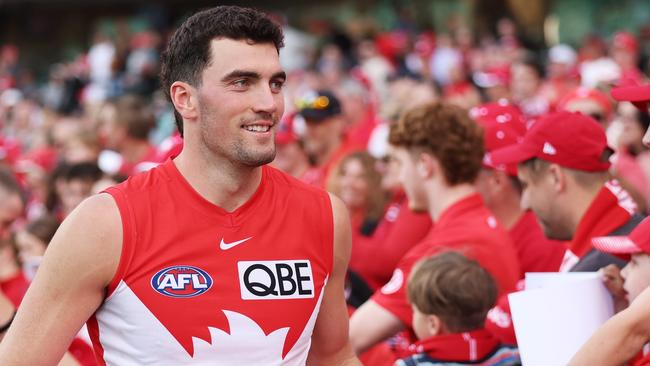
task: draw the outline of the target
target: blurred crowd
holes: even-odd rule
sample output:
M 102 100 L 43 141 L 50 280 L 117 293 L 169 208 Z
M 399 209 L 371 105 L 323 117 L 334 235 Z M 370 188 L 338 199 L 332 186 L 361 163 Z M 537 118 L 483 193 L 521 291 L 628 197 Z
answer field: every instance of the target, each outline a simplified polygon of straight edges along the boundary
M 525 272 L 557 271 L 575 266 L 586 251 L 567 264 L 567 244 L 580 235 L 583 242 L 593 236 L 609 234 L 611 230 L 595 233 L 574 232 L 554 237 L 536 223 L 536 207 L 522 207 L 519 200 L 526 189 L 517 177 L 517 164 L 492 162 L 490 152 L 522 141 L 530 128 L 561 111 L 582 113 L 597 123 L 614 153 L 599 189 L 612 178 L 630 195 L 634 213 L 621 218 L 621 225 L 634 215 L 644 216 L 650 209 L 650 154 L 641 141 L 650 121 L 648 114 L 629 103 L 618 103 L 609 95 L 612 87 L 644 84 L 650 73 L 650 38 L 625 31 L 605 36 L 587 35 L 580 45 L 557 44 L 545 49 L 526 49 L 512 20 L 501 19 L 494 34 L 477 34 L 461 24 L 444 32 L 417 31 L 409 25 L 390 31 L 377 31 L 378 27 L 333 27 L 319 35 L 306 33 L 285 24 L 285 45 L 280 57 L 289 77 L 284 87 L 285 115 L 276 127 L 277 155 L 273 165 L 303 181 L 327 189 L 342 199 L 349 209 L 353 233 L 348 299 L 351 314 L 371 297 L 381 306 L 383 300 L 371 296 L 394 281 L 394 270 L 410 251 L 439 225 L 432 220 L 431 207 L 414 208 L 402 184 L 410 179 L 390 153 L 391 128 L 411 110 L 437 102 L 460 109 L 481 127 L 483 142 L 472 145 L 456 139 L 463 132 L 449 132 L 449 144 L 464 145 L 443 169 L 460 174 L 459 183 L 473 185 L 500 225 L 506 230 L 513 245 L 513 278 L 494 275 L 500 296 L 512 290 Z M 176 130 L 173 108 L 158 86 L 159 57 L 166 43 L 166 35 L 147 30 L 112 38 L 98 33 L 86 51 L 75 59 L 51 65 L 47 81 L 39 83 L 31 76 L 29 65 L 21 64 L 20 49 L 10 44 L 0 45 L 0 289 L 17 307 L 58 225 L 85 198 L 174 157 L 182 150 L 182 138 Z M 372 348 L 384 335 L 374 340 L 354 339 L 355 321 L 350 326 L 356 351 L 371 350 L 364 356 L 366 364 L 379 365 L 389 348 L 395 352 L 397 339 Z M 479 320 L 470 326 L 482 327 L 488 310 L 498 301 L 496 289 L 487 295 L 473 294 L 480 299 L 493 299 L 478 310 Z M 69 350 L 79 363 L 93 364 L 82 344 Z M 496 323 L 508 316 L 501 300 L 490 317 Z M 482 272 L 475 272 L 480 289 L 496 285 Z M 463 175 L 465 165 L 476 161 L 471 152 L 478 156 L 478 173 Z M 457 258 L 448 258 L 447 262 L 472 270 L 474 265 Z M 409 288 L 408 296 L 414 304 L 427 303 Z M 509 344 L 516 343 L 511 333 L 499 336 Z M 474 257 L 490 273 L 491 266 Z M 442 155 L 454 150 L 454 146 L 440 150 Z M 424 262 L 417 271 L 427 269 Z M 562 130 L 563 123 L 552 128 Z

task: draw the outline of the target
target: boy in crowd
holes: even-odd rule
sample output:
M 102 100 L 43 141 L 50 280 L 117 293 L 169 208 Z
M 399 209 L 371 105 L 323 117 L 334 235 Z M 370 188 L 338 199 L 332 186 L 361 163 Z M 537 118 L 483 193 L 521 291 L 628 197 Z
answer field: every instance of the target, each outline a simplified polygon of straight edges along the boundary
M 488 310 L 495 304 L 497 292 L 497 287 L 491 275 L 476 262 L 457 252 L 449 251 L 423 260 L 416 265 L 410 276 L 407 289 L 408 297 L 413 309 L 413 328 L 419 341 L 410 347 L 417 353 L 397 362 L 395 366 L 432 366 L 478 364 L 489 366 L 506 366 L 521 365 L 517 348 L 500 345 L 498 340 L 489 332 L 483 328 Z M 464 291 L 458 292 L 459 287 Z
M 611 237 L 599 237 L 592 240 L 595 247 L 601 251 L 616 254 L 631 254 L 631 260 L 620 272 L 617 267 L 611 265 L 603 269 L 606 284 L 614 298 L 617 310 L 626 307 L 629 301 L 631 312 L 638 311 L 639 305 L 634 302 L 638 298 L 647 298 L 647 291 L 641 296 L 644 291 L 650 287 L 650 218 L 646 218 L 643 222 L 636 227 L 629 236 Z M 650 364 L 650 347 L 643 347 L 647 340 L 642 337 L 631 337 L 624 342 L 618 342 L 602 341 L 609 336 L 610 332 L 617 333 L 616 322 L 607 322 L 581 350 L 572 361 L 572 365 L 589 365 L 597 363 L 604 365 L 616 365 L 627 360 L 629 365 L 638 366 Z M 613 318 L 624 320 L 630 316 L 624 311 Z M 642 353 L 630 362 L 629 359 L 642 347 Z M 607 360 L 601 363 L 601 352 L 607 353 Z M 637 325 L 644 328 L 643 324 Z M 594 355 L 600 358 L 595 359 Z
M 630 306 L 613 317 L 607 322 L 592 336 L 571 361 L 570 366 L 590 365 L 597 363 L 601 365 L 620 365 L 632 357 L 643 348 L 645 352 L 648 348 L 643 346 L 650 341 L 650 287 L 642 291 L 637 291 L 631 296 L 636 296 Z M 650 85 L 639 85 L 633 82 L 632 85 L 621 86 L 613 89 L 611 95 L 616 100 L 630 102 L 643 113 L 647 114 L 650 101 Z M 633 242 L 637 247 L 642 248 L 648 254 L 648 224 L 646 219 L 630 236 L 626 243 Z M 647 354 L 641 359 L 633 365 L 638 366 L 650 364 L 650 360 Z M 650 129 L 646 129 L 643 141 L 644 146 L 650 146 Z M 647 264 L 639 267 L 639 262 L 635 261 L 627 271 L 632 273 L 632 268 L 648 268 Z M 628 288 L 633 283 L 626 279 Z M 630 278 L 639 278 L 638 276 L 630 274 Z M 643 288 L 635 285 L 636 289 Z M 641 257 L 637 254 L 636 259 Z M 642 243 L 646 245 L 638 245 Z

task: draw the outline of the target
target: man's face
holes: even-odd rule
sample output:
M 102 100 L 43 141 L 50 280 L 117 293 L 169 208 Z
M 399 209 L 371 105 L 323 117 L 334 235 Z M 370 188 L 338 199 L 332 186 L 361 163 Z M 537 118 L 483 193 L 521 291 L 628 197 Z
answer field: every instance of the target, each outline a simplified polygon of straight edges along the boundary
M 406 148 L 390 146 L 390 157 L 394 162 L 399 172 L 398 175 L 400 181 L 409 200 L 409 208 L 414 211 L 419 212 L 424 212 L 428 211 L 428 201 L 425 188 L 424 187 L 424 179 L 420 177 L 417 171 L 417 166 L 416 159 Z
M 26 262 L 35 257 L 39 257 L 44 255 L 48 243 L 43 243 L 39 238 L 28 232 L 23 230 L 16 233 L 16 244 L 18 248 L 18 256 L 22 262 Z
M 284 111 L 284 102 L 282 90 L 286 77 L 280 66 L 277 50 L 272 43 L 253 44 L 243 41 L 222 38 L 211 42 L 212 63 L 204 69 L 202 76 L 202 85 L 198 87 L 199 125 L 202 152 L 241 165 L 255 167 L 271 162 L 275 156 L 274 127 L 278 122 Z
M 304 137 L 304 145 L 305 151 L 318 165 L 322 164 L 321 158 L 336 146 L 341 140 L 340 129 L 340 125 L 342 122 L 339 117 L 331 117 L 321 121 L 314 121 L 306 120 L 306 133 Z
M 643 143 L 646 147 L 650 147 L 650 126 L 645 132 L 644 136 L 642 141 Z
M 23 203 L 19 195 L 15 193 L 10 193 L 1 188 L 0 189 L 0 240 L 7 240 L 11 235 L 12 224 L 21 216 L 24 208 Z
M 362 163 L 359 159 L 350 159 L 343 165 L 341 174 L 339 178 L 339 197 L 351 211 L 356 210 L 364 209 L 368 206 L 369 186 L 368 181 L 366 178 L 366 174 L 365 169 Z
M 557 240 L 569 240 L 573 238 L 573 233 L 563 215 L 561 215 L 563 201 L 557 199 L 555 190 L 553 188 L 553 180 L 548 170 L 539 172 L 532 172 L 530 168 L 520 164 L 518 170 L 518 176 L 522 186 L 521 208 L 525 210 L 529 209 L 533 211 L 547 238 Z
M 274 160 L 271 165 L 285 172 L 290 172 L 297 166 L 302 163 L 306 161 L 305 154 L 298 142 L 289 142 L 291 143 L 277 144 L 276 146 L 277 152 Z
M 493 170 L 489 169 L 482 168 L 478 176 L 475 184 L 477 190 L 482 197 L 486 205 L 490 208 L 493 202 L 494 203 L 492 182 Z
M 528 65 L 520 64 L 516 64 L 512 66 L 511 89 L 514 97 L 521 99 L 531 98 L 535 95 L 539 86 L 539 78 L 534 69 Z
M 64 212 L 66 216 L 80 204 L 84 200 L 92 195 L 92 188 L 94 184 L 93 180 L 77 179 L 73 179 L 66 182 L 62 190 L 61 199 Z
M 627 293 L 628 300 L 631 302 L 644 290 L 648 287 L 650 287 L 650 255 L 643 253 L 633 254 L 631 259 L 621 272 L 621 275 L 624 279 L 624 288 Z

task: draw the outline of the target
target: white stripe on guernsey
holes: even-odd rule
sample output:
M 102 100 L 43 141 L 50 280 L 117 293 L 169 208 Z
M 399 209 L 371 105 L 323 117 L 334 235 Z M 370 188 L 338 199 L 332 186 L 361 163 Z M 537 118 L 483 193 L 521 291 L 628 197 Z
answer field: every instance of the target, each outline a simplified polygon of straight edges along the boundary
M 190 359 L 187 353 L 171 334 L 145 306 L 125 283 L 121 281 L 113 293 L 105 302 L 96 315 L 99 333 L 99 340 L 104 350 L 104 360 L 107 366 L 132 366 L 152 364 L 169 365 L 184 365 Z
M 477 343 L 476 339 L 472 338 L 470 334 L 466 332 L 462 333 L 463 338 L 467 343 L 468 341 L 469 353 L 469 361 L 473 361 L 477 360 Z
M 257 323 L 240 313 L 223 310 L 229 322 L 231 334 L 226 333 L 219 329 L 208 327 L 211 336 L 212 344 L 197 338 L 193 339 L 195 357 L 191 358 L 164 326 L 145 307 L 125 283 L 120 282 L 114 293 L 107 301 L 97 315 L 101 343 L 104 349 L 104 359 L 107 365 L 127 366 L 148 364 L 163 365 L 233 365 L 238 364 L 268 366 L 278 365 L 299 366 L 306 364 L 313 328 L 318 315 L 324 290 L 302 334 L 286 358 L 282 360 L 281 355 L 288 328 L 281 328 L 266 336 Z
M 569 272 L 571 268 L 577 264 L 579 261 L 581 259 L 568 249 L 565 252 L 563 260 L 560 267 L 559 272 Z

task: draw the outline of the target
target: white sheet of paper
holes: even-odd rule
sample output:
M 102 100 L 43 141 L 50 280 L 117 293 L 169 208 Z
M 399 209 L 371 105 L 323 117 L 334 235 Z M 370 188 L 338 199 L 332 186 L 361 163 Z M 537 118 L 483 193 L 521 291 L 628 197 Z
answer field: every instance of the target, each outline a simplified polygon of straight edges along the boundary
M 587 279 L 599 278 L 602 276 L 597 272 L 563 272 L 559 273 L 553 272 L 527 272 L 525 275 L 525 289 L 528 290 L 541 288 L 545 288 L 553 286 L 566 284 L 570 281 L 582 280 Z
M 611 297 L 597 275 L 590 278 L 565 278 L 565 283 L 558 283 L 557 279 L 550 280 L 546 283 L 547 287 L 527 290 L 515 293 L 509 295 L 509 299 L 513 321 L 523 365 L 532 366 L 565 365 L 597 328 L 613 315 L 613 305 Z M 557 274 L 567 276 L 572 274 Z

